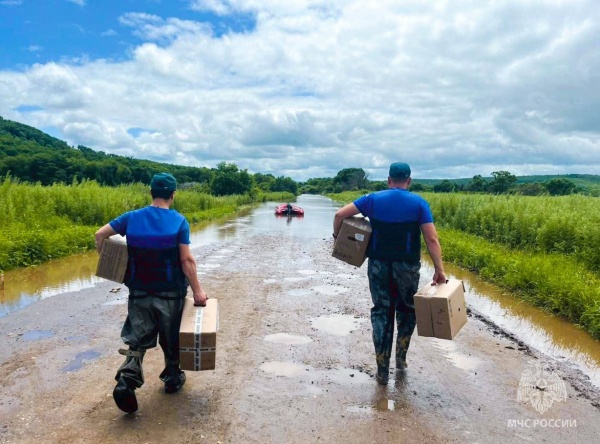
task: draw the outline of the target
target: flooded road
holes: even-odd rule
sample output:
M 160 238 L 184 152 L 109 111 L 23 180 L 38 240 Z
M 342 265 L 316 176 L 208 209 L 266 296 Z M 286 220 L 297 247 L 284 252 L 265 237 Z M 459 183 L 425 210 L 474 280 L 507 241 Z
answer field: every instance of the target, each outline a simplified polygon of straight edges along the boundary
M 502 294 L 497 288 L 480 282 L 476 276 L 447 265 L 448 275 L 465 281 L 467 303 L 472 312 L 469 321 L 454 342 L 414 336 L 406 372 L 393 375 L 389 387 L 379 387 L 372 379 L 375 367 L 370 336 L 370 304 L 365 266 L 356 268 L 331 258 L 331 226 L 336 204 L 321 196 L 301 196 L 297 203 L 306 210 L 304 218 L 275 218 L 272 202 L 229 220 L 194 231 L 192 243 L 200 278 L 210 296 L 219 299 L 220 315 L 216 371 L 188 373 L 188 382 L 180 394 L 165 397 L 158 379 L 163 360 L 158 350 L 149 351 L 144 362 L 147 384 L 139 391 L 140 411 L 134 415 L 122 415 L 115 407 L 111 396 L 114 372 L 121 362 L 119 332 L 126 310 L 127 288 L 93 277 L 98 256 L 93 252 L 21 272 L 7 273 L 0 308 L 0 386 L 0 442 L 163 442 L 174 439 L 181 442 L 498 442 L 517 441 L 594 442 L 599 432 L 597 391 L 600 354 L 598 343 L 576 328 Z M 567 399 L 557 400 L 542 415 L 531 402 L 516 399 L 523 376 L 536 363 L 543 362 L 551 373 L 563 375 Z M 425 261 L 420 278 L 424 284 L 434 272 Z M 559 427 L 548 427 L 548 419 L 563 421 Z
M 446 264 L 447 272 L 452 278 L 461 279 L 465 282 L 467 302 L 470 308 L 485 316 L 503 330 L 515 335 L 529 346 L 559 360 L 565 361 L 585 373 L 596 387 L 600 388 L 600 342 L 570 323 L 550 315 L 505 293 L 499 288 L 484 282 L 471 272 Z M 330 237 L 333 215 L 338 206 L 329 199 L 318 196 L 302 195 L 298 202 L 309 214 L 305 217 L 275 217 L 273 213 L 274 203 L 266 203 L 254 210 L 248 210 L 236 217 L 220 223 L 211 223 L 193 227 L 191 240 L 193 249 L 213 244 L 239 241 L 259 234 L 292 237 L 302 244 Z M 105 280 L 95 277 L 95 271 L 98 258 L 96 252 L 88 252 L 27 269 L 7 272 L 5 288 L 0 294 L 0 317 L 40 300 L 59 294 L 89 288 Z M 426 276 L 433 274 L 428 258 L 424 258 L 422 274 Z

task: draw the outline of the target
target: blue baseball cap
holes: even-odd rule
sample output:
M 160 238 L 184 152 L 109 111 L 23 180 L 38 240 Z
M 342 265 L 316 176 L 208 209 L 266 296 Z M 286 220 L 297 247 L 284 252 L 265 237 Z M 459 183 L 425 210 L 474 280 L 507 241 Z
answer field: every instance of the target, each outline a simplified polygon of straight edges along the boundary
M 396 179 L 406 179 L 410 177 L 411 171 L 410 167 L 407 163 L 399 162 L 395 162 L 390 165 L 389 173 L 389 177 Z

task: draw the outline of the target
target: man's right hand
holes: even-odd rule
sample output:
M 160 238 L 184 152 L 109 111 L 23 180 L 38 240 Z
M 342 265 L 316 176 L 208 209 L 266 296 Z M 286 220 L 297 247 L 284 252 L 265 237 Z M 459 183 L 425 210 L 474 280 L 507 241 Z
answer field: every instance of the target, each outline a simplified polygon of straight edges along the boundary
M 195 292 L 193 293 L 194 305 L 197 306 L 206 306 L 206 302 L 208 298 L 208 297 L 207 293 L 203 290 L 199 290 L 201 291 L 197 293 Z

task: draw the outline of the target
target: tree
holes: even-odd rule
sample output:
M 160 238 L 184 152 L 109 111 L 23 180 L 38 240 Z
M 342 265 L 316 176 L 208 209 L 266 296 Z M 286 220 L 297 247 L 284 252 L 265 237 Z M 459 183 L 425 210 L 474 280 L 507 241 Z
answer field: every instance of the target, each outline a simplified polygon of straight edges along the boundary
M 555 196 L 563 195 L 567 195 L 575 193 L 577 189 L 575 183 L 567 179 L 561 178 L 557 178 L 546 181 L 543 185 L 550 195 Z
M 253 179 L 247 171 L 248 170 L 241 170 L 234 164 L 229 164 L 225 162 L 222 162 L 217 165 L 217 170 L 211 182 L 210 187 L 213 194 L 219 196 L 250 193 L 254 184 Z
M 506 171 L 498 171 L 492 173 L 493 179 L 488 185 L 487 188 L 489 191 L 495 194 L 501 194 L 506 193 L 516 184 L 517 180 L 516 176 Z
M 368 185 L 368 176 L 362 168 L 347 168 L 339 171 L 333 180 L 334 186 L 338 186 L 341 191 L 346 191 L 366 189 Z
M 466 191 L 477 192 L 484 192 L 486 189 L 487 183 L 484 178 L 480 175 L 475 175 L 471 181 L 467 184 Z
M 298 190 L 298 186 L 296 182 L 292 179 L 288 177 L 281 176 L 276 178 L 274 182 L 271 186 L 270 190 L 276 192 L 289 192 L 297 196 Z
M 531 183 L 527 183 L 521 184 L 517 187 L 517 193 L 521 195 L 528 196 L 537 196 L 541 195 L 546 194 L 547 190 L 542 184 L 535 182 Z
M 457 190 L 457 186 L 455 183 L 445 179 L 438 183 L 433 186 L 433 191 L 439 193 L 447 193 L 454 192 Z

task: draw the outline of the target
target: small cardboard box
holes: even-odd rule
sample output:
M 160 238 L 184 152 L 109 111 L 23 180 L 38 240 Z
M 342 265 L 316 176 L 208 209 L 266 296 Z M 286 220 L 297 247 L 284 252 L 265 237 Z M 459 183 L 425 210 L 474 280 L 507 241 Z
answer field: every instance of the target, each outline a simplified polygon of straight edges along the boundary
M 123 283 L 127 267 L 128 257 L 127 245 L 124 237 L 116 235 L 104 240 L 96 272 L 96 276 L 119 283 Z
M 180 366 L 182 370 L 198 371 L 215 369 L 216 363 L 216 339 L 219 322 L 218 303 L 217 299 L 208 299 L 205 307 L 195 307 L 193 298 L 187 297 L 185 301 L 181 323 L 179 336 L 180 346 Z
M 429 283 L 417 292 L 414 297 L 414 303 L 416 314 L 418 336 L 433 337 L 452 340 L 467 321 L 467 315 L 464 294 L 464 285 L 462 280 L 450 280 L 445 284 L 438 284 L 433 286 Z
M 334 246 L 332 256 L 343 261 L 355 266 L 359 267 L 365 262 L 367 248 L 369 243 L 372 231 L 370 224 L 365 218 L 357 217 L 353 217 L 344 219 L 336 240 Z

